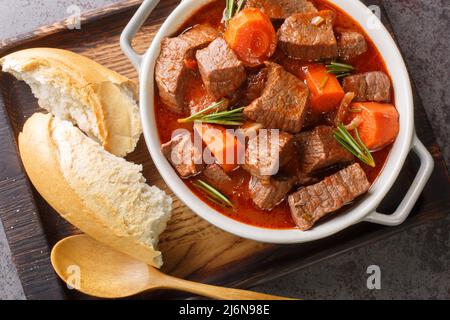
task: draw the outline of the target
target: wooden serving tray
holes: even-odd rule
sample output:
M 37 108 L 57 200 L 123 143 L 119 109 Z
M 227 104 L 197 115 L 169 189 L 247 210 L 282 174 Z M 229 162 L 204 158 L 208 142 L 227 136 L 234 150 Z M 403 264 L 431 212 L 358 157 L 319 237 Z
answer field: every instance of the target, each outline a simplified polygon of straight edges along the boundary
M 416 94 L 415 99 L 415 117 L 418 136 L 431 152 L 436 162 L 436 169 L 408 220 L 400 227 L 384 227 L 368 223 L 360 223 L 326 239 L 305 244 L 280 246 L 263 244 L 239 238 L 218 229 L 198 217 L 174 197 L 161 178 L 154 166 L 142 138 L 136 151 L 126 159 L 144 165 L 144 174 L 150 184 L 154 184 L 170 193 L 175 200 L 172 220 L 160 240 L 160 247 L 164 255 L 164 271 L 173 275 L 201 282 L 244 288 L 281 276 L 357 247 L 363 246 L 416 225 L 443 218 L 450 212 L 450 186 L 448 173 L 420 100 Z M 39 195 L 30 184 L 22 167 L 16 145 L 17 137 L 26 119 L 40 108 L 27 85 L 4 73 L 0 74 L 0 213 L 11 250 L 26 296 L 31 299 L 87 298 L 67 288 L 57 277 L 50 264 L 49 255 L 52 246 L 63 237 L 79 232 L 61 218 Z M 126 76 L 136 79 L 137 73 L 119 48 L 119 35 L 131 17 L 140 1 L 130 0 L 113 6 L 86 14 L 82 18 L 81 30 L 68 30 L 63 22 L 44 27 L 30 34 L 0 43 L 0 57 L 15 50 L 33 47 L 54 47 L 66 49 L 85 55 Z M 134 40 L 137 51 L 144 52 L 160 25 L 179 2 L 178 0 L 163 0 Z M 418 160 L 410 155 L 396 184 L 380 207 L 381 212 L 393 212 L 412 181 L 418 168 Z M 175 293 L 166 293 L 157 297 L 175 297 Z M 384 25 L 390 26 L 382 9 Z M 370 4 L 376 4 L 381 2 L 372 0 Z M 154 294 L 144 296 L 155 298 Z

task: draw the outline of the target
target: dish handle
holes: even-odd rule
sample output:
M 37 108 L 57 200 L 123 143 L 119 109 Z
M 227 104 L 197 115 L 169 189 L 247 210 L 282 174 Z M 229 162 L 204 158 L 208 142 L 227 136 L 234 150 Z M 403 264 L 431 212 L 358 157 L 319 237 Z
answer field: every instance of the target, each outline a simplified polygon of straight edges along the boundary
M 120 37 L 120 44 L 123 52 L 129 59 L 137 71 L 140 72 L 141 64 L 143 56 L 138 54 L 132 47 L 132 41 L 136 34 L 140 29 L 145 22 L 148 17 L 155 8 L 160 1 L 161 0 L 145 0 L 138 9 L 123 31 Z
M 399 225 L 405 221 L 423 190 L 434 168 L 434 161 L 431 155 L 415 134 L 414 136 L 411 151 L 415 152 L 418 156 L 421 164 L 418 172 L 414 180 L 404 198 L 394 213 L 390 215 L 374 212 L 367 216 L 363 221 L 380 224 L 382 225 L 393 226 Z

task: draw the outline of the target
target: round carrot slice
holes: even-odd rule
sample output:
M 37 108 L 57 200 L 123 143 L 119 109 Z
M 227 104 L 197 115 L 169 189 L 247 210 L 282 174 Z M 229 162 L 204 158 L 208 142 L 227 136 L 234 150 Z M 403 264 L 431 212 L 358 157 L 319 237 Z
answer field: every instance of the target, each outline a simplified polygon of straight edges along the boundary
M 224 37 L 230 47 L 245 64 L 251 66 L 255 66 L 261 64 L 273 55 L 276 49 L 277 43 L 277 38 L 275 30 L 270 19 L 262 12 L 258 9 L 254 8 L 248 8 L 243 10 L 236 15 L 229 21 Z

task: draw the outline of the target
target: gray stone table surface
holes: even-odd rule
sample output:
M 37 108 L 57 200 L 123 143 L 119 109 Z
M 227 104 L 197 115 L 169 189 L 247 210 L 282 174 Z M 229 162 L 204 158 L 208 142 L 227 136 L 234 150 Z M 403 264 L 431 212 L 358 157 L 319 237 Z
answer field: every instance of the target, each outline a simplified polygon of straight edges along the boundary
M 434 222 L 414 228 L 371 245 L 344 254 L 255 288 L 255 290 L 281 295 L 301 297 L 308 299 L 427 299 L 431 298 L 450 299 L 450 217 L 438 223 Z M 429 118 L 444 154 L 446 161 L 450 163 L 450 147 L 448 143 L 450 136 L 450 57 L 450 0 L 411 0 L 393 1 L 386 0 L 385 5 L 394 28 Z M 77 5 L 84 11 L 110 4 L 121 0 L 0 0 L 0 40 L 31 31 L 36 28 L 68 17 L 67 8 L 72 5 Z M 23 299 L 24 295 L 14 266 L 10 258 L 10 253 L 3 229 L 0 223 L 0 299 Z M 366 283 L 367 277 L 366 270 L 369 265 L 380 265 L 382 277 L 380 290 L 368 290 Z

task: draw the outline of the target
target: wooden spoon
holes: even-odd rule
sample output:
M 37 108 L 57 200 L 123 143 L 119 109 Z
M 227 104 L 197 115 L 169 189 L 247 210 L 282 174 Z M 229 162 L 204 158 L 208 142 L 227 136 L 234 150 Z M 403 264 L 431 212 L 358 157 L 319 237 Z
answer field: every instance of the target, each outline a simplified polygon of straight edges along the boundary
M 187 281 L 166 275 L 155 268 L 124 254 L 114 250 L 100 243 L 86 235 L 75 235 L 59 241 L 53 248 L 51 254 L 51 262 L 56 272 L 62 280 L 71 286 L 84 293 L 92 296 L 104 298 L 120 298 L 132 296 L 143 292 L 161 289 L 173 289 L 192 293 L 215 299 L 256 300 L 285 300 L 290 299 L 248 291 L 220 287 Z

